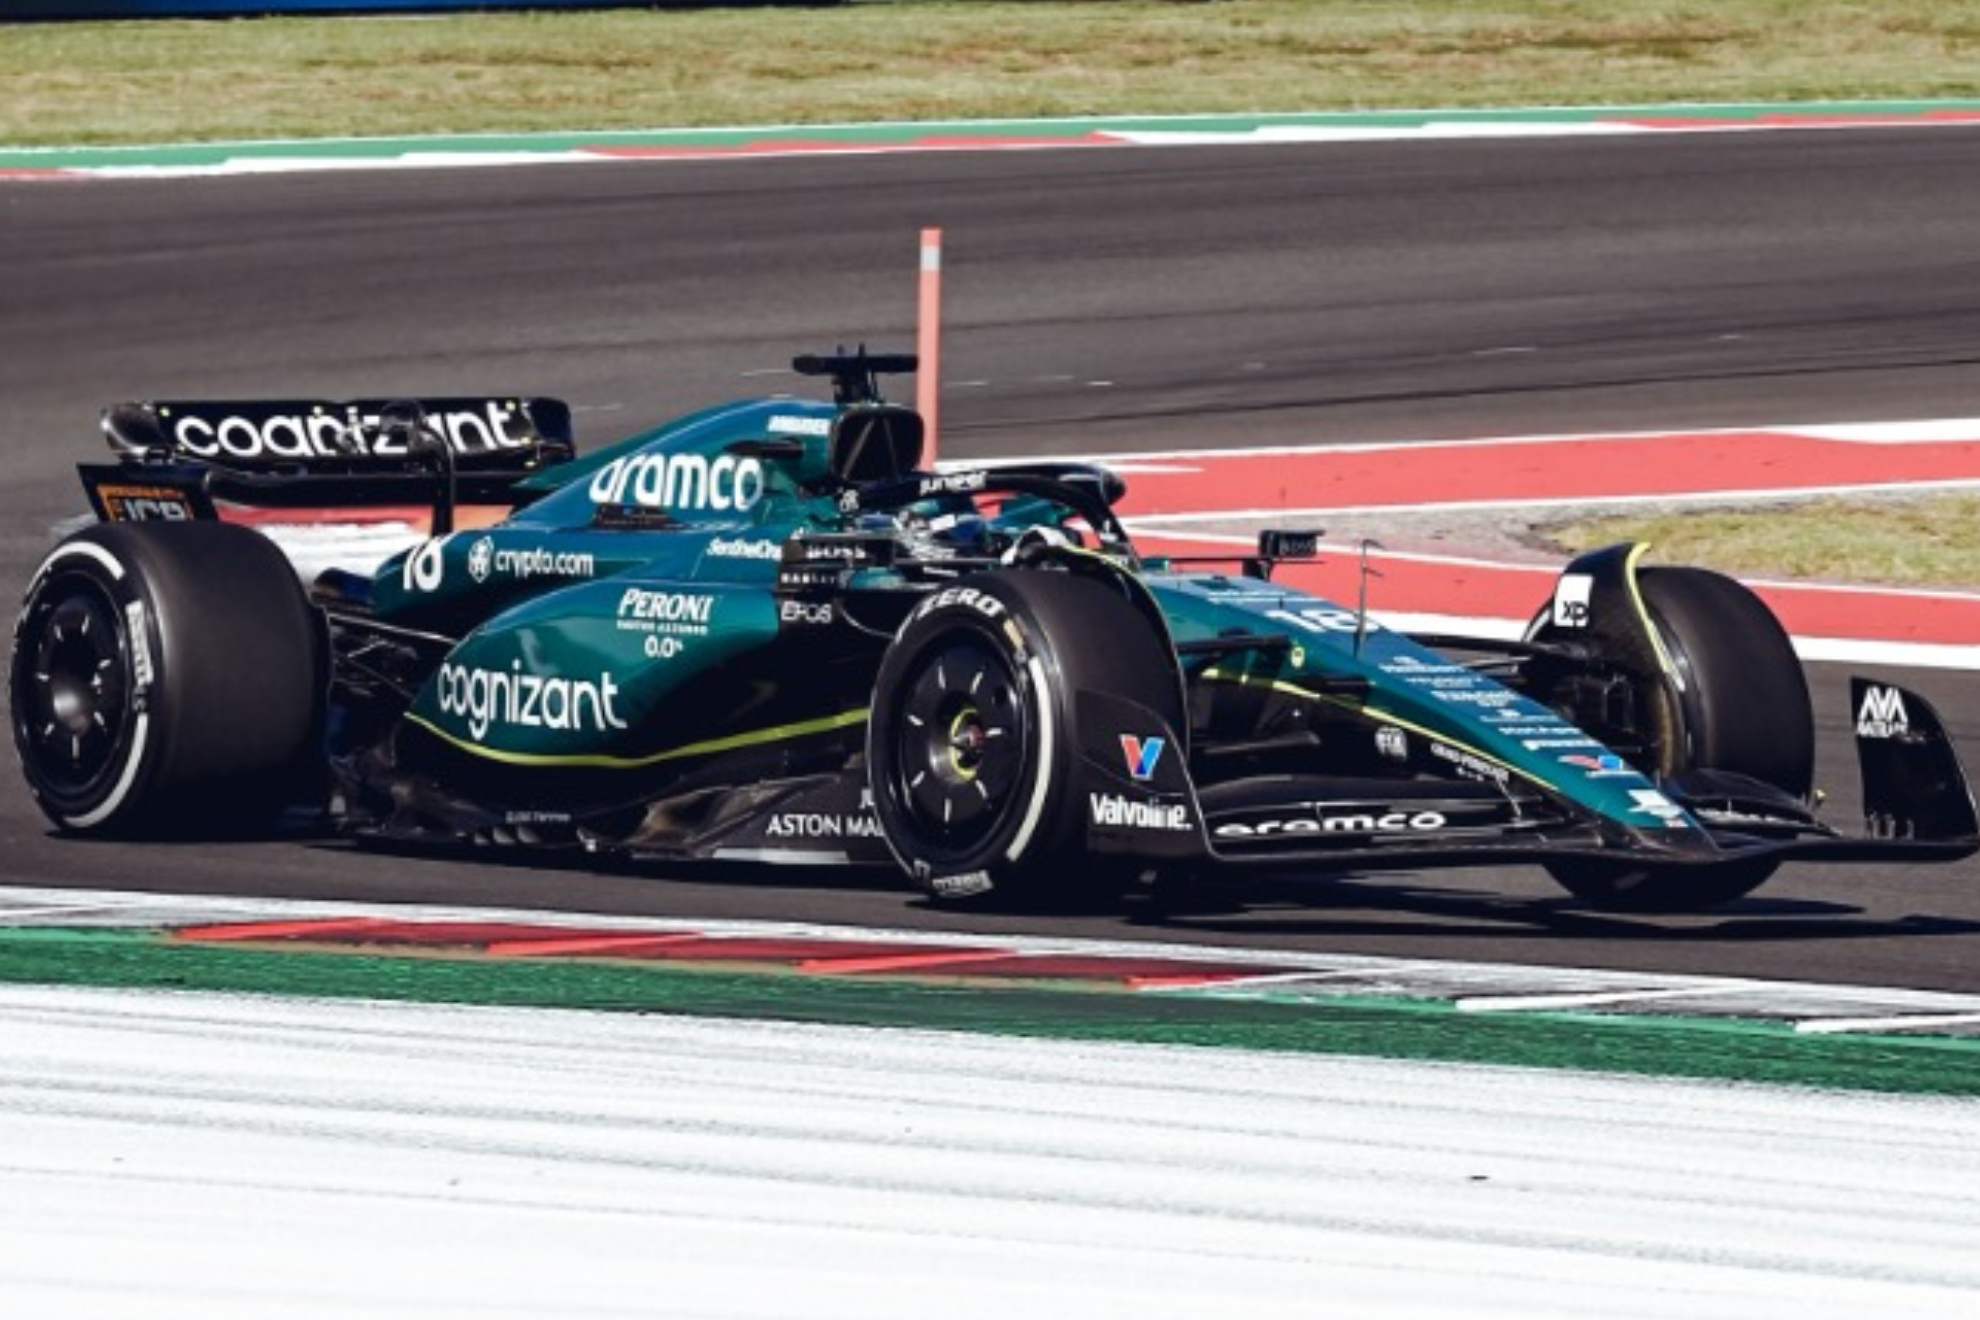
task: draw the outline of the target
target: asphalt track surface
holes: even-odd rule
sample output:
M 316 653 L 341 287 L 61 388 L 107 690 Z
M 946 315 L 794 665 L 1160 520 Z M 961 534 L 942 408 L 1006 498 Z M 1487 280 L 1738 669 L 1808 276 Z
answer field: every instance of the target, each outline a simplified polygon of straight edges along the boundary
M 53 522 L 81 510 L 72 463 L 100 457 L 95 412 L 114 398 L 535 392 L 571 399 L 589 443 L 734 395 L 796 386 L 780 370 L 792 353 L 846 343 L 911 344 L 917 230 L 940 224 L 948 237 L 943 457 L 1973 416 L 1980 408 L 1980 264 L 1972 240 L 1980 202 L 1980 137 L 1936 127 L 1620 139 L 1039 152 L 0 185 L 1 581 L 23 585 Z M 309 841 L 161 847 L 56 840 L 10 773 L 0 785 L 0 882 L 1089 935 L 1980 991 L 1980 862 L 1933 868 L 1790 866 L 1754 897 L 1707 918 L 1620 920 L 1573 908 L 1538 871 L 1478 870 L 1248 884 L 1233 903 L 1030 917 L 933 910 L 882 877 L 783 871 L 619 874 L 380 853 Z M 1856 821 L 1842 670 L 1813 665 L 1824 782 L 1836 821 Z M 1941 669 L 1908 676 L 1947 712 L 1970 761 L 1980 762 L 1980 679 Z

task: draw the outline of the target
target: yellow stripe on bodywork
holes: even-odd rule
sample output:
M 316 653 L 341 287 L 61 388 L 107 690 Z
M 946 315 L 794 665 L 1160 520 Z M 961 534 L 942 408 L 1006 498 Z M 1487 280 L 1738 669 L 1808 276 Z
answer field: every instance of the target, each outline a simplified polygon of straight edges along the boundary
M 1638 542 L 1633 544 L 1627 556 L 1625 566 L 1625 580 L 1632 604 L 1645 634 L 1649 638 L 1662 671 L 1682 687 L 1682 678 L 1651 617 L 1638 582 L 1637 567 L 1639 561 L 1652 546 L 1647 542 Z
M 870 710 L 863 708 L 827 716 L 703 741 L 639 757 L 625 757 L 602 754 L 564 755 L 507 751 L 491 748 L 457 737 L 419 716 L 407 714 L 406 721 L 421 727 L 448 744 L 468 754 L 508 764 L 527 766 L 581 767 L 612 769 L 636 769 L 701 755 L 707 755 L 811 735 L 832 732 L 866 723 Z

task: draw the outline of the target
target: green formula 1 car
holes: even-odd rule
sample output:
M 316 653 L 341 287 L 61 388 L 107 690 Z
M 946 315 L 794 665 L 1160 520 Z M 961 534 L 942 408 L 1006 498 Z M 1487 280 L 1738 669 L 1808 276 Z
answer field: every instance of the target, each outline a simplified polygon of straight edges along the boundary
M 105 414 L 117 462 L 82 468 L 99 522 L 57 544 L 34 575 L 16 631 L 10 681 L 14 731 L 30 790 L 62 831 L 127 835 L 232 833 L 285 816 L 364 836 L 651 857 L 891 864 L 940 897 L 998 893 L 1030 902 L 1152 878 L 1252 867 L 1332 873 L 1530 861 L 1590 904 L 1641 911 L 1703 910 L 1746 894 L 1788 860 L 1958 859 L 1980 847 L 1971 792 L 1940 719 L 1916 692 L 1858 679 L 1852 696 L 1868 825 L 1846 837 L 1812 810 L 1813 728 L 1805 676 L 1782 628 L 1756 596 L 1726 576 L 1639 563 L 1638 547 L 1606 548 L 1568 564 L 1521 642 L 1401 635 L 1365 612 L 1273 582 L 1275 564 L 1317 552 L 1312 534 L 1264 532 L 1255 552 L 1221 562 L 1143 558 L 1113 512 L 1124 484 L 1099 466 L 1045 462 L 924 471 L 921 418 L 881 399 L 877 376 L 915 363 L 863 352 L 797 359 L 796 370 L 833 381 L 832 402 L 763 398 L 714 407 L 578 458 L 564 407 L 548 400 L 429 400 L 394 404 L 134 403 Z M 430 534 L 366 574 L 330 567 L 303 584 L 288 553 L 241 521 L 295 507 L 420 505 Z

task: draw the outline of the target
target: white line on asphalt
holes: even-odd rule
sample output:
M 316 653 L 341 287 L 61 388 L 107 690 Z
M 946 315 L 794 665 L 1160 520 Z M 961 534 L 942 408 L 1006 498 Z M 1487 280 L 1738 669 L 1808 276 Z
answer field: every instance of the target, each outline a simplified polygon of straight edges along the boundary
M 1223 979 L 1215 982 L 1215 989 L 1220 993 L 1239 992 L 1256 989 L 1344 980 L 1365 980 L 1371 977 L 1369 969 L 1360 967 L 1321 971 L 1304 971 Z M 1201 992 L 1201 984 L 1174 984 L 1145 987 L 1144 993 L 1167 993 L 1186 994 Z
M 1556 1011 L 1750 993 L 1759 987 L 1755 983 L 1730 980 L 1711 984 L 1661 988 L 1644 988 L 1586 993 L 1538 994 L 1466 997 L 1454 1000 L 1457 1011 L 1479 1013 L 1533 1011 Z
M 1900 1015 L 1887 1017 L 1820 1019 L 1798 1022 L 1795 1031 L 1802 1034 L 1887 1033 L 1904 1031 L 1933 1030 L 1948 1027 L 1980 1025 L 1980 1012 L 1930 1015 Z

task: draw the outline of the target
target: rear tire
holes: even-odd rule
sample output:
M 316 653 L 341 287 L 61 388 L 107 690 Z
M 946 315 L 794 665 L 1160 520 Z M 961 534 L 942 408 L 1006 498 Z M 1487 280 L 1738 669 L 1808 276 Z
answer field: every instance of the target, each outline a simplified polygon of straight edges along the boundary
M 1677 734 L 1646 771 L 1668 777 L 1702 767 L 1735 772 L 1776 786 L 1796 797 L 1806 797 L 1813 784 L 1815 733 L 1806 675 L 1786 632 L 1763 601 L 1730 577 L 1695 568 L 1663 567 L 1644 569 L 1637 579 L 1652 622 L 1682 681 Z M 1676 913 L 1708 910 L 1736 900 L 1764 883 L 1780 865 L 1773 860 L 1747 860 L 1715 866 L 1653 869 L 1608 862 L 1548 862 L 1545 869 L 1569 892 L 1598 908 L 1639 913 Z
M 1053 906 L 1115 897 L 1139 868 L 1132 860 L 1089 856 L 1084 849 L 1087 806 L 1081 793 L 1073 694 L 1085 688 L 1138 702 L 1180 735 L 1187 727 L 1180 677 L 1166 641 L 1117 585 L 1051 568 L 986 573 L 932 595 L 909 619 L 884 657 L 876 679 L 868 732 L 868 761 L 876 814 L 891 849 L 908 873 L 939 897 L 966 897 L 987 885 L 997 898 L 1028 906 Z
M 63 831 L 125 837 L 211 837 L 261 829 L 296 792 L 319 724 L 325 669 L 319 624 L 287 559 L 270 541 L 251 530 L 221 523 L 159 523 L 94 525 L 61 543 L 44 560 L 28 590 L 15 635 L 9 678 L 13 732 L 28 786 L 47 817 Z

